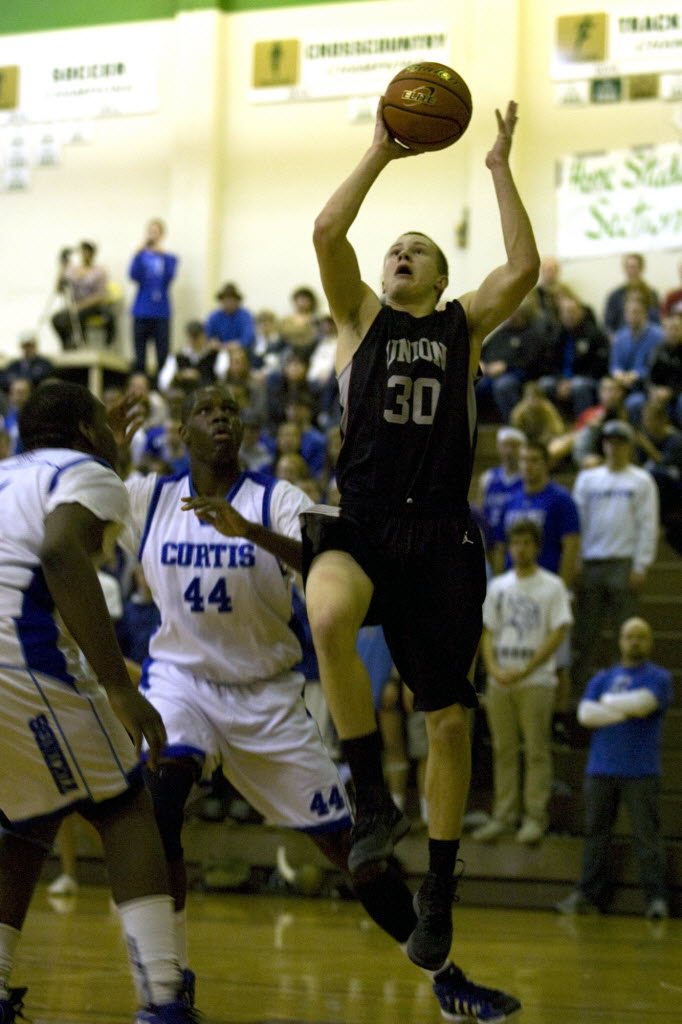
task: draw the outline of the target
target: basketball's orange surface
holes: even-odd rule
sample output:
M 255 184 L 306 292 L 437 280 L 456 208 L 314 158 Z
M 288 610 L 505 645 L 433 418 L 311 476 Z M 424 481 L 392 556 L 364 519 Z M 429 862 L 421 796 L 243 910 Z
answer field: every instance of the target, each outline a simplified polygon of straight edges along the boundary
M 384 96 L 383 117 L 388 130 L 395 139 L 412 150 L 422 152 L 443 149 L 457 141 L 465 131 L 470 121 L 472 110 L 471 94 L 465 81 L 456 71 L 442 64 L 434 62 L 423 62 L 410 65 L 401 70 L 389 83 Z

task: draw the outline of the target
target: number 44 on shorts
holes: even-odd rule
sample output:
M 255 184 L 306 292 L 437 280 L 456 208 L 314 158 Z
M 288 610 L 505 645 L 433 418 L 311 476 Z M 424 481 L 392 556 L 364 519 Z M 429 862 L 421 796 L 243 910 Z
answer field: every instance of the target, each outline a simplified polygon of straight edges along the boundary
M 330 814 L 334 810 L 338 811 L 344 809 L 346 805 L 338 786 L 334 785 L 325 800 L 322 790 L 316 791 L 310 803 L 310 809 L 320 817 L 324 817 Z

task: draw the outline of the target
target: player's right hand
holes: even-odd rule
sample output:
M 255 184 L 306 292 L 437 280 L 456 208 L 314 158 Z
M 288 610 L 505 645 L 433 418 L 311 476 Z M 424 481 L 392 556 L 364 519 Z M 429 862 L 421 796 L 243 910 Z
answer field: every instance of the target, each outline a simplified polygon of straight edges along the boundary
M 137 690 L 130 686 L 118 686 L 107 689 L 108 697 L 113 709 L 132 738 L 137 754 L 139 755 L 143 737 L 149 747 L 148 765 L 151 770 L 156 770 L 162 750 L 167 740 L 167 735 L 161 716 L 149 701 Z
M 384 100 L 382 96 L 379 101 L 377 109 L 374 133 L 373 144 L 388 150 L 391 159 L 397 159 L 409 156 L 415 156 L 420 154 L 397 142 L 390 133 L 383 119 L 383 108 Z

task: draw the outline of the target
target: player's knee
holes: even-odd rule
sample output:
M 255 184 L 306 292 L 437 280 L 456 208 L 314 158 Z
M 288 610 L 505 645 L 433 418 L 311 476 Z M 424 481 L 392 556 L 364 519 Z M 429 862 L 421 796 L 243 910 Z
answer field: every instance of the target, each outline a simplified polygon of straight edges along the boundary
M 469 734 L 469 716 L 467 710 L 459 703 L 440 710 L 428 712 L 426 716 L 426 726 L 430 750 L 446 748 L 450 749 L 468 740 Z
M 353 627 L 350 614 L 347 609 L 337 605 L 328 604 L 309 607 L 308 612 L 309 620 L 316 650 L 319 658 L 330 659 L 346 656 L 350 651 L 354 651 L 357 632 Z
M 381 693 L 380 710 L 385 711 L 394 711 L 399 708 L 400 694 L 400 684 L 392 680 L 386 683 Z

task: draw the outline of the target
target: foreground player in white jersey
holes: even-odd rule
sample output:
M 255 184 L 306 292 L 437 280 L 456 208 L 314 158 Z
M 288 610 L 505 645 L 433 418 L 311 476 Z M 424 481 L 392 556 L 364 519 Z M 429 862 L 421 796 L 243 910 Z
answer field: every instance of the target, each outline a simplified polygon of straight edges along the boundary
M 238 456 L 242 432 L 237 405 L 226 387 L 208 387 L 193 394 L 185 406 L 182 432 L 190 458 L 190 472 L 171 478 L 150 477 L 128 481 L 133 526 L 122 537 L 123 544 L 137 552 L 162 618 L 142 674 L 144 691 L 163 717 L 169 737 L 159 770 L 148 779 L 166 852 L 176 901 L 179 946 L 184 947 L 186 880 L 181 841 L 184 804 L 195 781 L 209 777 L 217 765 L 267 821 L 307 832 L 332 863 L 345 872 L 350 844 L 351 815 L 339 776 L 302 701 L 303 677 L 293 669 L 301 659 L 301 646 L 290 627 L 292 571 L 302 567 L 299 514 L 311 505 L 306 495 L 292 484 L 241 470 Z M 359 897 L 371 917 L 399 943 L 405 944 L 416 923 L 411 894 L 393 867 L 355 887 Z M 480 1020 L 504 1019 L 518 1003 L 506 994 L 474 985 L 452 964 L 449 973 L 433 985 L 442 1006 L 451 1005 L 452 978 L 480 1009 Z
M 0 462 L 0 693 L 4 723 L 0 736 L 0 1022 L 10 1024 L 20 1018 L 25 990 L 8 987 L 15 951 L 34 888 L 63 816 L 75 810 L 92 822 L 102 838 L 112 891 L 121 916 L 141 1006 L 135 1024 L 191 1024 L 199 1019 L 179 996 L 183 982 L 175 946 L 172 906 L 163 851 L 131 737 L 138 743 L 144 736 L 154 768 L 166 735 L 159 714 L 131 685 L 93 565 L 129 515 L 126 491 L 112 467 L 117 461 L 116 445 L 102 404 L 81 386 L 51 381 L 38 389 L 22 411 L 20 427 L 26 453 Z M 95 675 L 88 676 L 75 644 L 80 647 Z

